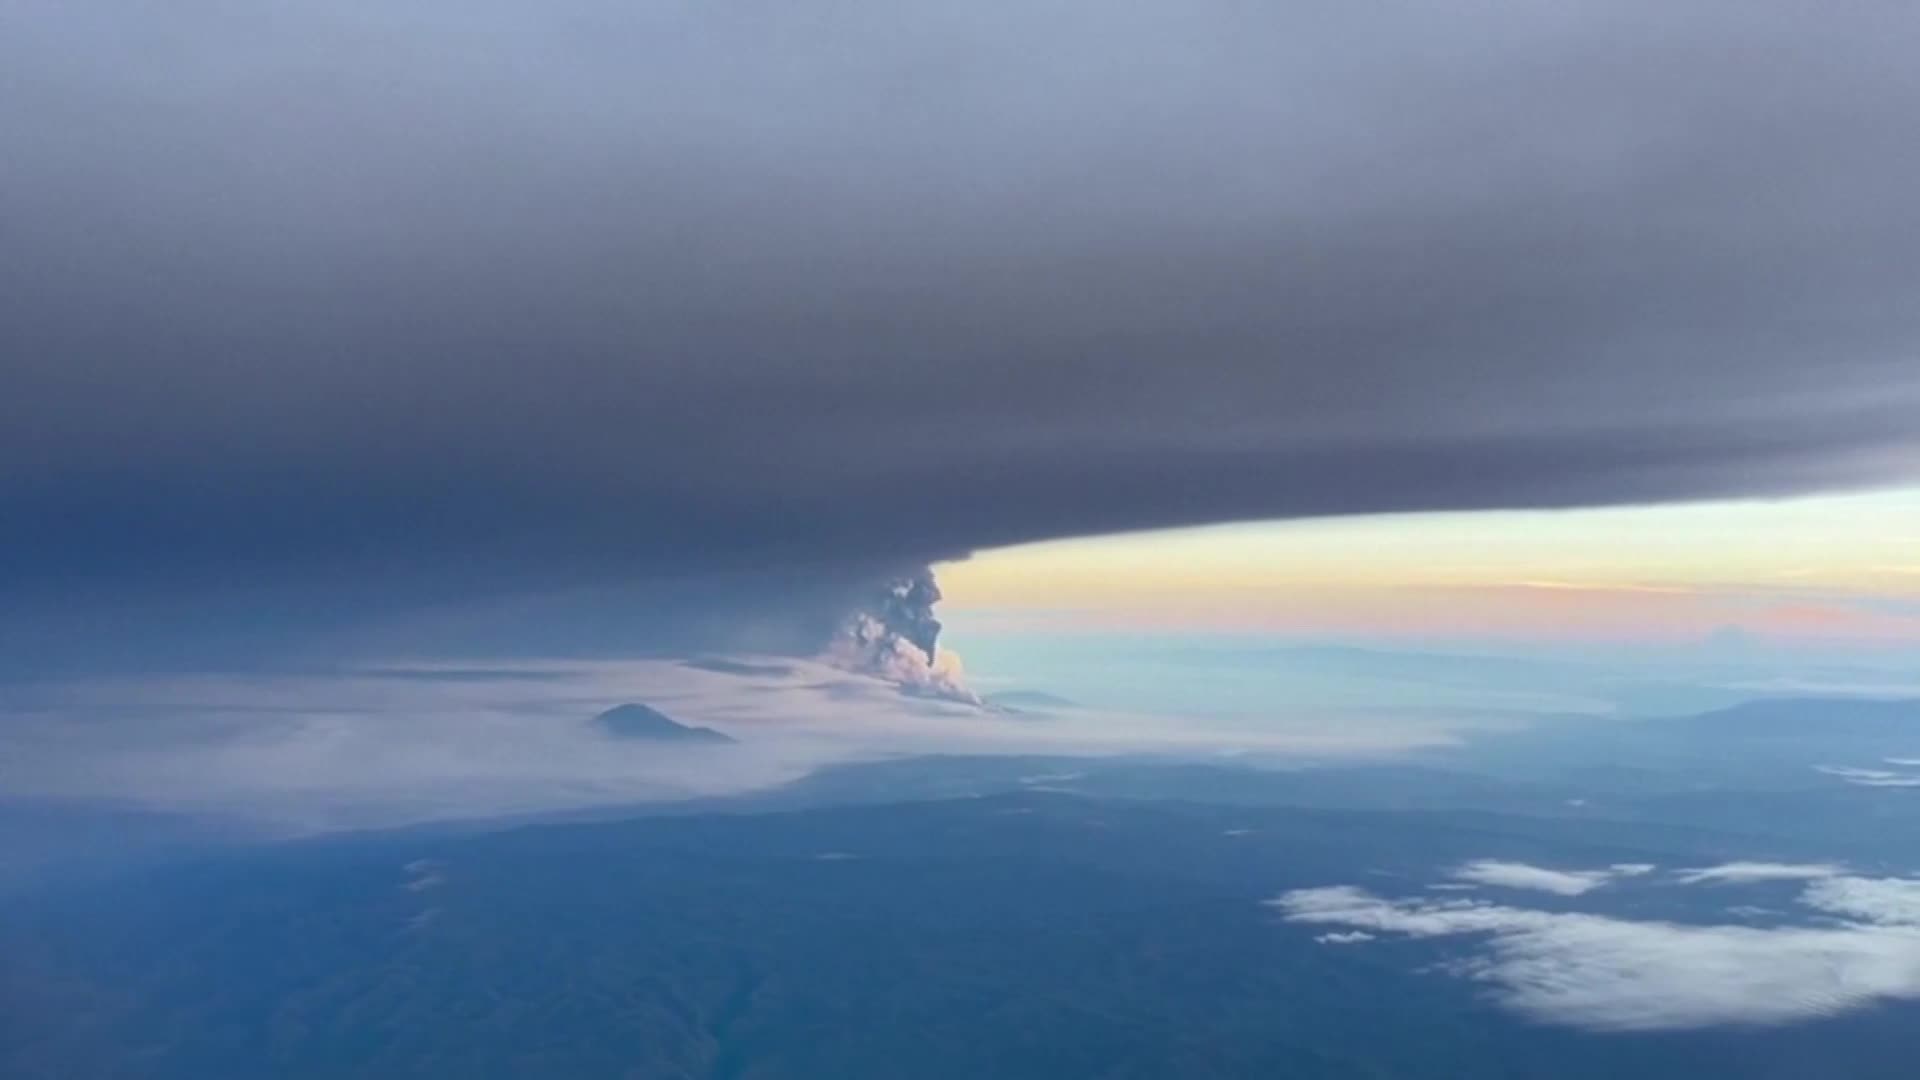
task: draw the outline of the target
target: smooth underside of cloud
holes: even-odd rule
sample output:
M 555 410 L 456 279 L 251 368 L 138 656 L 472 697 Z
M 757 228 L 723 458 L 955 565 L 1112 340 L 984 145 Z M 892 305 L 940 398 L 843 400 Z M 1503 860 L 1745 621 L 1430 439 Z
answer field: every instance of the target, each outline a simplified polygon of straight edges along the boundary
M 1019 541 L 1231 520 L 1393 511 L 1586 505 L 1815 491 L 1913 480 L 1920 390 L 1920 215 L 1912 4 L 1842 19 L 1806 4 L 1597 0 L 1498 5 L 999 2 L 852 0 L 758 7 L 602 0 L 297 0 L 125 6 L 15 0 L 0 34 L 0 196 L 8 225 L 0 288 L 0 520 L 36 524 L 0 531 L 0 662 L 123 661 L 100 636 L 137 624 L 132 654 L 227 630 L 221 649 L 312 628 L 259 616 L 326 609 L 330 622 L 423 613 L 438 604 L 754 567 L 893 569 Z
M 1542 1021 L 1598 1030 L 1645 1031 L 1746 1024 L 1777 1024 L 1828 1016 L 1891 999 L 1920 999 L 1920 879 L 1855 877 L 1835 866 L 1738 863 L 1674 874 L 1663 883 L 1679 886 L 1799 880 L 1805 882 L 1797 898 L 1803 910 L 1822 919 L 1822 925 L 1758 927 L 1628 919 L 1584 912 L 1544 911 L 1473 899 L 1387 898 L 1350 885 L 1293 890 L 1268 902 L 1293 923 L 1341 929 L 1315 937 L 1324 944 L 1358 944 L 1383 935 L 1428 939 L 1470 937 L 1480 941 L 1480 953 L 1448 964 L 1443 970 L 1487 985 L 1497 1003 Z M 1744 906 L 1728 914 L 1751 915 L 1756 909 Z M 1629 876 L 1650 877 L 1651 869 Z

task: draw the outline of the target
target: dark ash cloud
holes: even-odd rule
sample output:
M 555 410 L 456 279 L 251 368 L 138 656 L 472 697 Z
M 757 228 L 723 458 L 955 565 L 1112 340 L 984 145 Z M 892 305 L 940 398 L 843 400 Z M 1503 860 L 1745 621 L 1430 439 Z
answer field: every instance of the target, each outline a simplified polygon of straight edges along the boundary
M 1911 479 L 1920 399 L 1920 14 L 1910 5 L 1556 0 L 1529 4 L 945 4 L 837 0 L 816 4 L 225 1 L 88 5 L 22 0 L 0 10 L 0 594 L 14 610 L 65 610 L 92 593 L 172 608 L 181 594 L 299 584 L 336 597 L 350 584 L 405 609 L 483 591 L 553 592 L 707 571 L 879 576 L 983 546 L 1059 535 L 1248 518 L 1421 509 L 1571 505 L 1803 491 Z
M 848 614 L 823 654 L 844 668 L 886 679 L 910 693 L 980 705 L 984 701 L 966 685 L 957 656 L 938 645 L 943 626 L 933 611 L 943 597 L 931 568 L 922 568 L 881 583 Z

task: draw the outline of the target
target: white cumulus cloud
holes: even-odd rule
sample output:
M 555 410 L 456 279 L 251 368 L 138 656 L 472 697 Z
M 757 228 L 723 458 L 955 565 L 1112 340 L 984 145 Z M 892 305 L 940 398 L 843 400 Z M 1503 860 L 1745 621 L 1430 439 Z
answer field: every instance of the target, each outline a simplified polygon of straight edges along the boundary
M 1920 926 L 1888 920 L 1913 916 L 1920 883 L 1838 878 L 1809 889 L 1809 903 L 1871 920 L 1834 927 L 1759 927 L 1627 920 L 1586 913 L 1547 912 L 1469 900 L 1389 899 L 1347 886 L 1291 891 L 1269 902 L 1293 922 L 1423 938 L 1478 936 L 1486 938 L 1486 953 L 1453 970 L 1487 985 L 1500 1003 L 1535 1019 L 1596 1030 L 1643 1031 L 1731 1024 L 1775 1024 L 1826 1016 L 1885 1000 L 1920 998 Z
M 1637 876 L 1651 871 L 1654 867 L 1644 864 L 1620 864 L 1601 870 L 1556 870 L 1523 863 L 1495 860 L 1476 860 L 1458 867 L 1450 876 L 1457 881 L 1500 887 L 1547 892 L 1563 896 L 1578 896 L 1601 886 L 1619 876 Z
M 1839 766 L 1817 765 L 1814 770 L 1859 786 L 1878 787 L 1920 787 L 1920 774 L 1903 773 L 1886 770 Z M 1903 759 L 1887 759 L 1891 763 L 1905 763 Z
M 1833 864 L 1805 864 L 1747 861 L 1737 861 L 1709 867 L 1688 869 L 1678 872 L 1678 880 L 1683 884 L 1723 884 L 1734 885 L 1773 881 L 1814 880 L 1837 876 L 1843 872 L 1843 868 Z
M 1894 878 L 1867 878 L 1842 876 L 1811 882 L 1802 894 L 1800 902 L 1829 913 L 1878 925 L 1920 928 L 1920 881 Z

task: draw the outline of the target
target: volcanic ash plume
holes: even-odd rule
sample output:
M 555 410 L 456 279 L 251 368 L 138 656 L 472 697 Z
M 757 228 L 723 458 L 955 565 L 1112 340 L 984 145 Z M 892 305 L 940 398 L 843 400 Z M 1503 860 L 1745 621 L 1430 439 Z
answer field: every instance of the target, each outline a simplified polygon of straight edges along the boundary
M 873 675 L 897 683 L 907 692 L 979 705 L 981 699 L 966 687 L 958 655 L 937 646 L 941 625 L 932 612 L 942 596 L 930 569 L 924 569 L 892 581 L 879 590 L 870 603 L 847 618 L 826 653 L 828 661 L 849 670 Z

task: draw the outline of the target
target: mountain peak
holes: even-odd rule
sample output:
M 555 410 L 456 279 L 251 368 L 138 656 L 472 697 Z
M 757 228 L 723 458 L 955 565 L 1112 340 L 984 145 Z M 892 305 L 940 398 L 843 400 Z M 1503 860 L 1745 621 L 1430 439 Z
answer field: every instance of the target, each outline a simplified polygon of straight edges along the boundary
M 732 744 L 734 739 L 714 729 L 681 724 L 656 709 L 643 704 L 629 703 L 616 706 L 597 715 L 592 722 L 604 732 L 619 738 L 711 744 Z

